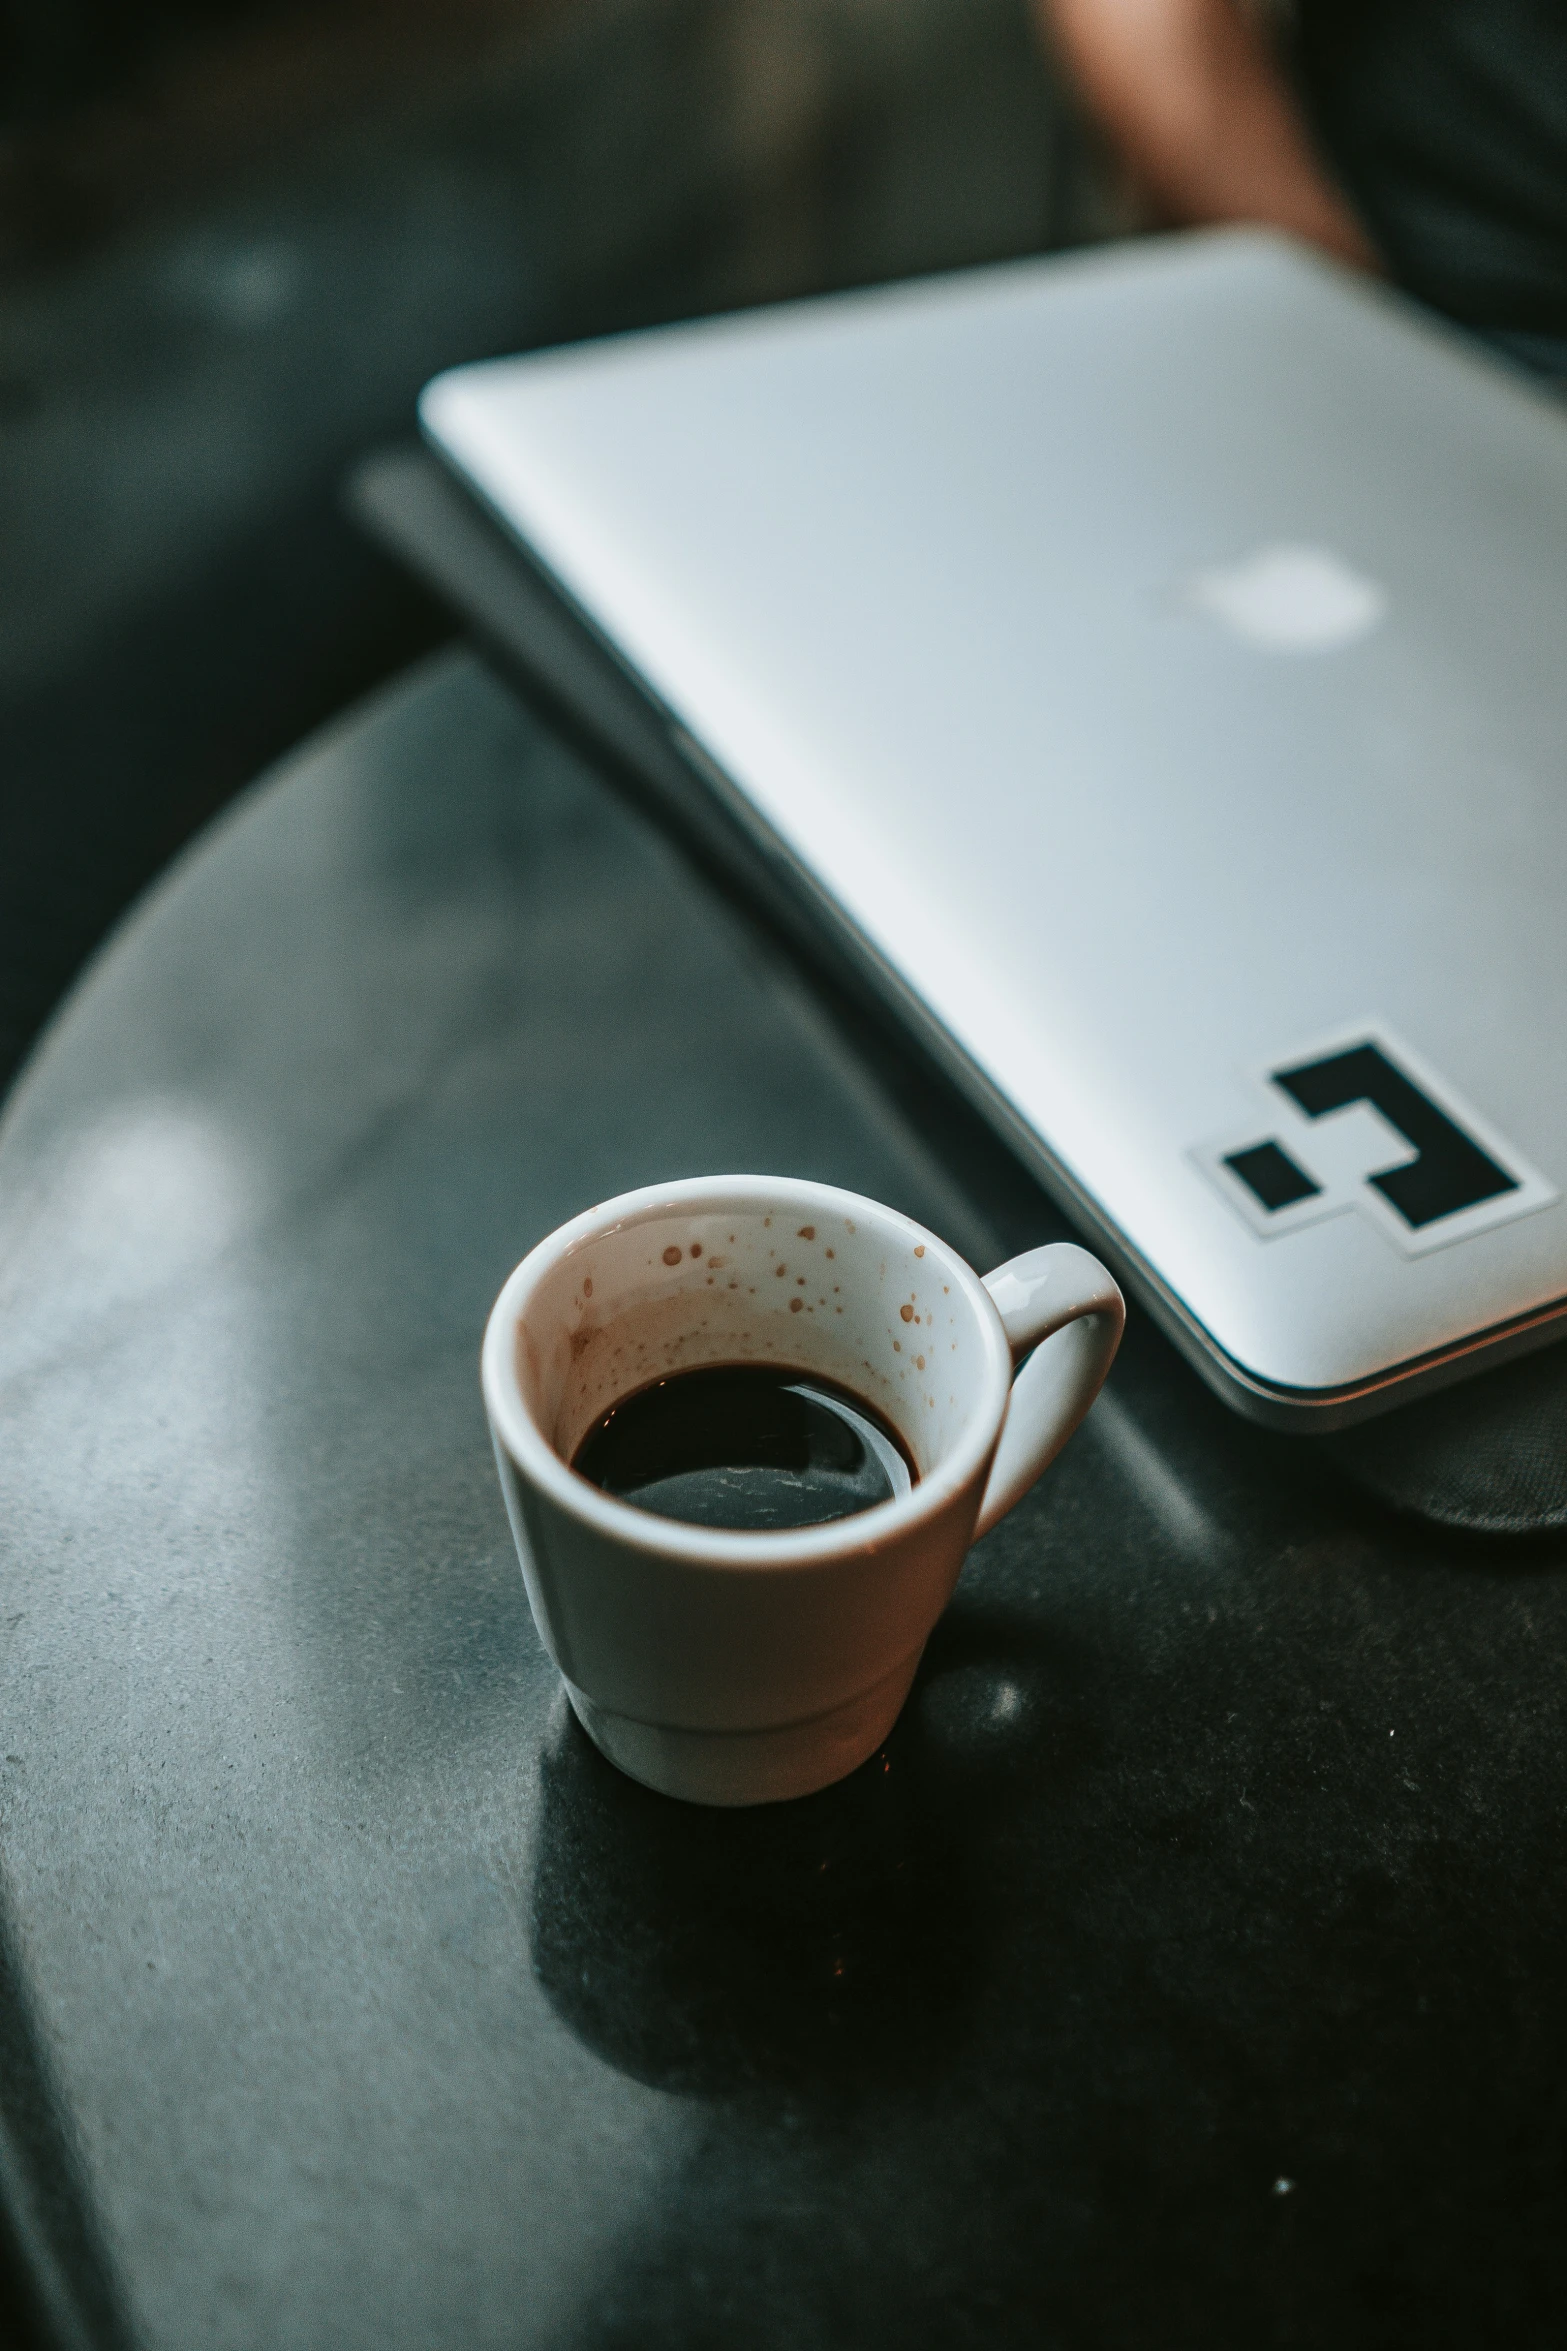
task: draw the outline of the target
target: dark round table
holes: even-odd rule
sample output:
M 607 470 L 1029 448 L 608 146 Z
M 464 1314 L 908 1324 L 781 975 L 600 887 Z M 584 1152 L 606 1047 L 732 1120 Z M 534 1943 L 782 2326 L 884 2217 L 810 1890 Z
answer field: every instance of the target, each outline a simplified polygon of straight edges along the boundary
M 1065 1228 L 953 1098 L 804 972 L 464 653 L 417 670 L 263 782 L 169 874 L 97 960 L 19 1086 L 0 1143 L 0 1496 L 4 1524 L 0 2186 L 61 2341 L 165 2347 L 981 2347 L 1555 2344 L 1567 2315 L 1563 1550 L 1461 1544 L 1377 1513 L 1318 1451 L 1235 1423 L 1138 1316 L 1108 1392 L 1049 1479 L 974 1555 L 887 1751 L 840 1788 L 792 1807 L 713 1816 L 621 1780 L 575 1729 L 532 1628 L 488 1452 L 475 1364 L 484 1314 L 508 1267 L 550 1227 L 598 1197 L 678 1171 L 788 1169 L 884 1196 L 942 1231 L 980 1265 Z

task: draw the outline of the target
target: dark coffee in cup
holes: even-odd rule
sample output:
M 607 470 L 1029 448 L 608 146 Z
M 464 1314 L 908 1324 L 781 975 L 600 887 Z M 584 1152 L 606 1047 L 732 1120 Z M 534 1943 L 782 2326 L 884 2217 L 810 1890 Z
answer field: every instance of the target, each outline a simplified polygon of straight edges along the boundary
M 818 1376 L 782 1367 L 740 1362 L 671 1374 L 621 1399 L 593 1425 L 574 1453 L 572 1468 L 614 1498 L 661 1516 L 709 1527 L 766 1532 L 830 1523 L 908 1493 L 917 1476 L 898 1434 L 867 1400 Z

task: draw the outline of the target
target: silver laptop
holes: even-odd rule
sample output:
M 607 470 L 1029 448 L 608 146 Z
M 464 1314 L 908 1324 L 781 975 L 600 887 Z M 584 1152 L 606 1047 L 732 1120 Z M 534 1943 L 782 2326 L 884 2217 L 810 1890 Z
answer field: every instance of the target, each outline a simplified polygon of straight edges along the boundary
M 1224 1397 L 1257 1420 L 1329 1429 L 1567 1331 L 1567 413 L 1404 303 L 1270 237 L 1230 232 L 1021 264 L 457 370 L 424 393 L 425 432 L 641 686 L 691 768 L 791 863 L 875 973 Z

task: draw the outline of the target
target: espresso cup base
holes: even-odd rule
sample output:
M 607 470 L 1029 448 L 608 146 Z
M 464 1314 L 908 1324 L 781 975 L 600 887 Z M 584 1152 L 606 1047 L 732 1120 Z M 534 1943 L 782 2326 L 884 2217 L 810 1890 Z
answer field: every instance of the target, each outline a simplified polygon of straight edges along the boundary
M 646 1723 L 606 1710 L 569 1682 L 564 1685 L 576 1715 L 600 1752 L 626 1775 L 659 1793 L 690 1803 L 733 1808 L 780 1802 L 815 1793 L 845 1777 L 877 1751 L 892 1730 L 908 1694 L 922 1652 L 918 1650 L 872 1689 L 821 1715 L 789 1725 L 763 1730 L 707 1731 Z

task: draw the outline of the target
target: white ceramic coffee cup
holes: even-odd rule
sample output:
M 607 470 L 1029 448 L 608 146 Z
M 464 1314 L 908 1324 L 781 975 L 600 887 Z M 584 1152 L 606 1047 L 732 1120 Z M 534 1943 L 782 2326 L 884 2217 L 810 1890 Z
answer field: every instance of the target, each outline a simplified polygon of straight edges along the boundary
M 803 1795 L 839 1779 L 876 1750 L 892 1727 L 970 1546 L 1022 1498 L 1083 1418 L 1109 1370 L 1125 1320 L 1120 1289 L 1098 1260 L 1072 1244 L 1036 1248 L 981 1279 L 945 1243 L 893 1209 L 823 1184 L 773 1176 L 704 1177 L 637 1190 L 588 1211 L 543 1240 L 511 1274 L 491 1314 L 482 1349 L 483 1389 L 507 1508 L 536 1624 L 582 1722 L 603 1753 L 630 1776 L 673 1797 L 737 1806 Z M 901 1434 L 919 1475 L 909 1492 L 841 1520 L 789 1532 L 733 1532 L 665 1519 L 610 1496 L 568 1466 L 586 1431 L 617 1401 L 668 1373 L 737 1361 L 786 1365 L 862 1394 Z

